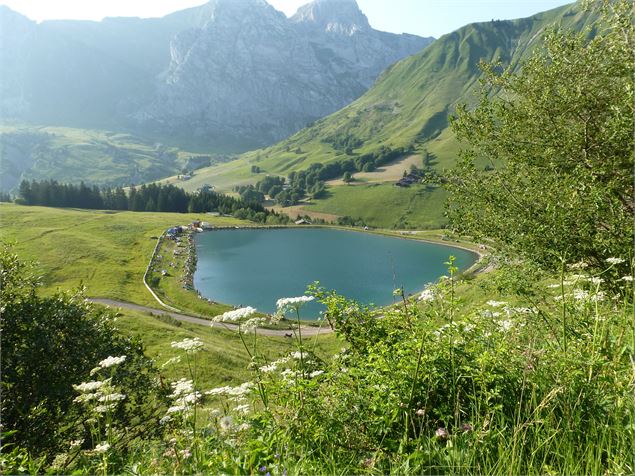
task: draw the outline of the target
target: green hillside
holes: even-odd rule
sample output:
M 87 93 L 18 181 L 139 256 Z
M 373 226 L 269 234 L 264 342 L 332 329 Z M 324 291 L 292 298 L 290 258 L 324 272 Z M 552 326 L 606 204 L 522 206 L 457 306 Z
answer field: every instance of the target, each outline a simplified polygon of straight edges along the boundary
M 243 154 L 238 160 L 200 170 L 193 179 L 180 185 L 187 189 L 194 189 L 206 183 L 227 191 L 237 184 L 255 183 L 267 173 L 286 176 L 289 172 L 303 170 L 313 163 L 324 163 L 352 158 L 384 148 L 393 149 L 412 146 L 416 152 L 429 152 L 429 166 L 439 171 L 452 166 L 456 161 L 459 145 L 449 129 L 449 118 L 458 103 L 474 102 L 479 88 L 479 61 L 498 61 L 516 68 L 541 41 L 544 33 L 549 26 L 559 23 L 568 28 L 582 29 L 590 20 L 589 15 L 580 11 L 576 5 L 561 7 L 526 18 L 509 21 L 495 21 L 471 24 L 442 37 L 420 53 L 397 63 L 384 72 L 372 88 L 352 104 L 304 129 L 293 136 L 271 147 Z M 404 216 L 411 226 L 442 225 L 443 220 L 437 207 L 408 214 L 411 191 L 402 190 L 403 197 L 396 197 L 389 187 L 374 187 L 375 202 L 382 202 L 384 196 L 391 195 L 389 201 L 398 208 L 391 211 L 394 220 L 378 219 L 364 204 L 368 199 L 368 188 L 363 186 L 364 193 L 358 194 L 342 190 L 343 184 L 330 182 L 331 198 L 346 195 L 347 207 L 371 224 L 385 226 L 398 226 Z M 344 211 L 335 198 L 314 202 L 311 209 L 336 214 Z M 364 181 L 380 182 L 383 169 L 379 167 L 376 181 L 365 172 Z M 439 190 L 427 190 L 417 186 L 420 194 L 440 194 Z M 259 166 L 260 174 L 251 173 L 252 165 Z M 440 203 L 439 198 L 429 198 L 423 202 Z M 346 150 L 345 144 L 352 144 L 353 148 Z M 385 183 L 395 183 L 391 177 Z
M 92 184 L 114 186 L 145 182 L 178 173 L 184 168 L 195 168 L 217 159 L 207 155 L 187 152 L 129 134 L 96 130 L 61 127 L 50 127 L 20 124 L 0 126 L 0 190 L 9 191 L 16 188 L 22 179 L 53 179 L 62 182 L 78 183 L 82 181 Z

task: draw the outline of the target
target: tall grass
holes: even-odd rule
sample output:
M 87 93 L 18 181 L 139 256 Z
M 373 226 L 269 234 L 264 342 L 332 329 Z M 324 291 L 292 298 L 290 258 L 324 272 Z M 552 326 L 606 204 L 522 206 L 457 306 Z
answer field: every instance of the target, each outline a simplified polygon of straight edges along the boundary
M 186 385 L 189 405 L 183 405 L 184 393 L 174 392 L 175 407 L 162 421 L 165 437 L 112 448 L 92 459 L 88 451 L 76 470 L 94 472 L 108 464 L 109 470 L 139 474 L 173 473 L 294 474 L 633 474 L 633 376 L 632 277 L 610 277 L 610 268 L 601 278 L 570 271 L 541 290 L 547 296 L 526 306 L 491 300 L 480 306 L 464 307 L 457 305 L 455 274 L 450 260 L 450 277 L 418 297 L 388 311 L 366 307 L 315 287 L 310 293 L 326 305 L 324 325 L 330 325 L 346 342 L 345 349 L 325 361 L 313 353 L 311 340 L 295 337 L 296 349 L 272 362 L 261 351 L 257 336 L 243 336 L 253 378 L 241 385 L 202 389 L 193 370 Z M 192 359 L 200 346 L 183 344 L 174 349 Z M 294 308 L 299 314 L 300 300 Z

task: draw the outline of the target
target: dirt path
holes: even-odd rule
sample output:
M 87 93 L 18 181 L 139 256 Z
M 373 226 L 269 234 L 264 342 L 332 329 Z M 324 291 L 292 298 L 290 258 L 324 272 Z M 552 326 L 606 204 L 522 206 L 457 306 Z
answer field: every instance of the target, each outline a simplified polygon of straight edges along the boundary
M 212 322 L 208 320 L 175 312 L 153 308 L 126 302 L 100 298 L 90 298 L 89 300 L 94 303 L 104 305 L 110 307 L 127 309 L 140 312 L 149 312 L 159 315 L 167 315 L 179 321 L 211 327 Z M 302 336 L 311 336 L 326 334 L 333 332 L 330 328 L 322 328 L 310 326 L 301 326 Z M 258 328 L 258 334 L 261 335 L 279 337 L 287 337 L 294 332 L 291 330 L 279 330 Z M 238 331 L 238 326 L 234 324 L 228 324 L 214 323 L 214 327 L 221 328 L 226 328 L 233 331 Z

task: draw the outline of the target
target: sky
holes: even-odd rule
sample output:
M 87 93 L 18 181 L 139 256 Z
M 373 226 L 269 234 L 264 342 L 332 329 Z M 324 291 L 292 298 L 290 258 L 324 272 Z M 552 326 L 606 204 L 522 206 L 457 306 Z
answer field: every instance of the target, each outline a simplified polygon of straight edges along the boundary
M 439 37 L 469 23 L 483 21 L 521 18 L 571 2 L 571 0 L 357 0 L 362 11 L 366 14 L 372 27 L 379 30 L 400 33 L 404 32 L 426 36 Z M 203 4 L 206 0 L 0 0 L 0 4 L 3 4 L 33 20 L 40 21 L 51 19 L 81 19 L 98 21 L 108 16 L 160 17 L 172 12 Z M 289 16 L 310 0 L 266 0 L 274 7 Z

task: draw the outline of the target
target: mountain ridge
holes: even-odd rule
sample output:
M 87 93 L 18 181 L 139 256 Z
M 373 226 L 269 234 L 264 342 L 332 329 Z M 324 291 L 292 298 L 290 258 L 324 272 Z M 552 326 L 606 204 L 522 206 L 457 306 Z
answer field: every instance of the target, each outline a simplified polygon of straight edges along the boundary
M 246 149 L 275 142 L 315 120 L 340 108 L 362 94 L 387 65 L 425 47 L 432 40 L 411 35 L 397 35 L 366 28 L 343 35 L 327 29 L 319 30 L 305 21 L 291 20 L 263 0 L 212 0 L 203 5 L 172 13 L 160 18 L 109 17 L 99 22 L 64 20 L 50 20 L 38 24 L 5 7 L 0 17 L 3 25 L 24 23 L 24 30 L 5 27 L 0 35 L 0 63 L 5 71 L 0 112 L 3 118 L 52 125 L 122 130 L 157 138 L 166 136 L 174 141 L 198 143 L 214 149 Z M 353 0 L 347 2 L 352 24 L 365 17 Z M 334 2 L 315 0 L 320 5 Z

